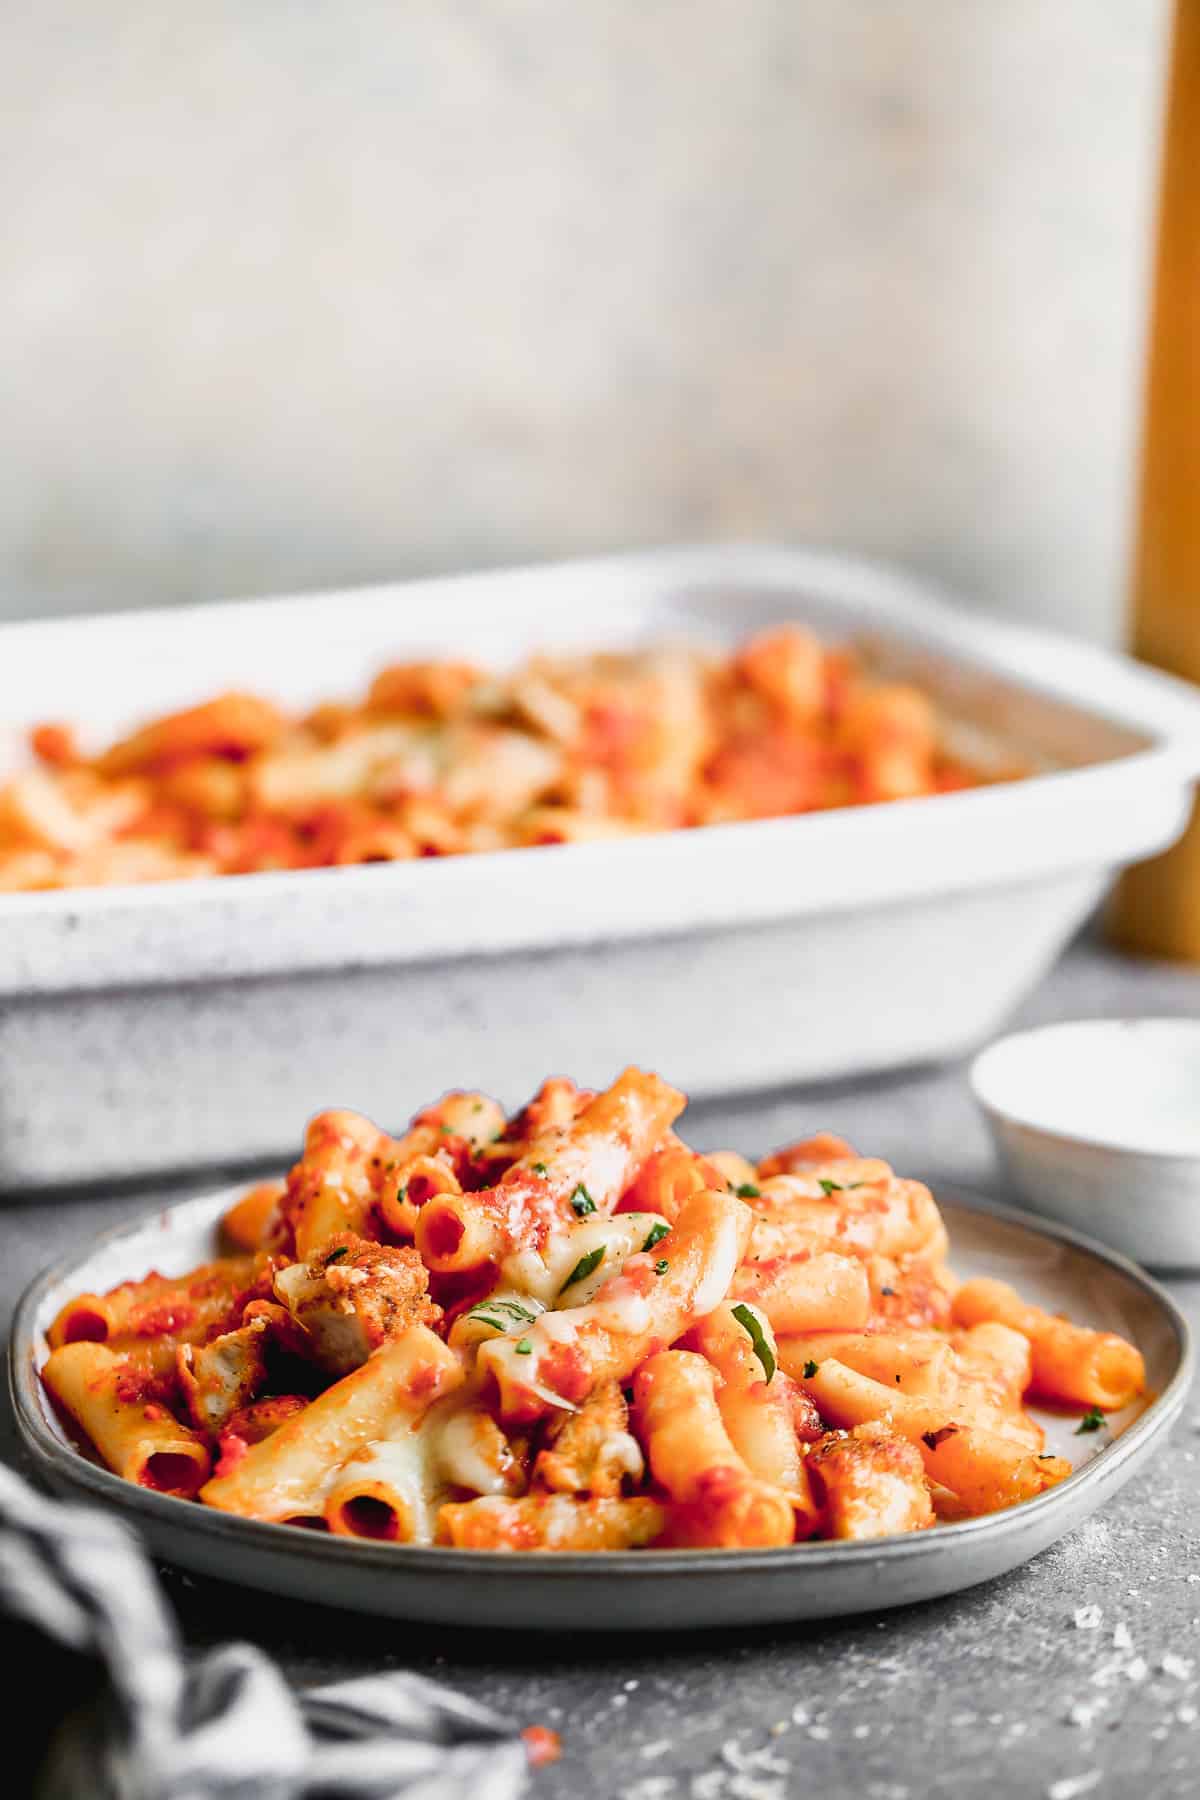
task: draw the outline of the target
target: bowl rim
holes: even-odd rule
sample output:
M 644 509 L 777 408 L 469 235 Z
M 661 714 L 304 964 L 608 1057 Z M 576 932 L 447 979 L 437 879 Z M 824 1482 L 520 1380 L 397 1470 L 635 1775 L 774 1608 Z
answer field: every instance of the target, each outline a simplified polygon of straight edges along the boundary
M 1017 1045 L 1078 1032 L 1119 1038 L 1134 1030 L 1167 1028 L 1192 1034 L 1200 1047 L 1200 1020 L 1184 1015 L 1148 1014 L 1144 1015 L 1091 1017 L 1050 1021 L 1011 1032 L 990 1041 L 972 1057 L 967 1072 L 973 1098 L 990 1120 L 1016 1127 L 1048 1146 L 1057 1144 L 1101 1152 L 1105 1157 L 1147 1160 L 1178 1166 L 1194 1163 L 1200 1180 L 1200 1131 L 1193 1149 L 1155 1148 L 1151 1143 L 1139 1144 L 1102 1128 L 1089 1132 L 1047 1123 L 1045 1117 L 1033 1118 L 1019 1106 L 1000 1099 L 986 1088 L 992 1060 L 1012 1053 Z

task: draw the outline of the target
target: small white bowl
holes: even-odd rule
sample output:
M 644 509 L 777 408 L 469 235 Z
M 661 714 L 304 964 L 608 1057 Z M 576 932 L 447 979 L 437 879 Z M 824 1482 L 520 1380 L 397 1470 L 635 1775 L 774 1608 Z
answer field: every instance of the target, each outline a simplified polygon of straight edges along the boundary
M 973 1091 L 989 1122 L 999 1154 L 1021 1196 L 1035 1212 L 1063 1221 L 1152 1267 L 1200 1268 L 1200 1021 L 1182 1019 L 1082 1020 L 1033 1029 L 1001 1039 L 976 1056 L 969 1073 Z

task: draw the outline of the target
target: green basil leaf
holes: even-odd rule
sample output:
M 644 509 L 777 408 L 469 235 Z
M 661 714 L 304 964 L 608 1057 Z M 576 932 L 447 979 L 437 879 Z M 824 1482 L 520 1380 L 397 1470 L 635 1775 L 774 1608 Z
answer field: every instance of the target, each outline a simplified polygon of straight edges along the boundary
M 560 1294 L 592 1273 L 604 1259 L 606 1246 L 601 1244 L 592 1251 L 584 1255 L 577 1263 L 560 1288 Z
M 731 1309 L 734 1317 L 750 1337 L 754 1352 L 764 1371 L 765 1379 L 769 1384 L 776 1371 L 776 1360 L 758 1317 L 750 1307 L 740 1303 Z

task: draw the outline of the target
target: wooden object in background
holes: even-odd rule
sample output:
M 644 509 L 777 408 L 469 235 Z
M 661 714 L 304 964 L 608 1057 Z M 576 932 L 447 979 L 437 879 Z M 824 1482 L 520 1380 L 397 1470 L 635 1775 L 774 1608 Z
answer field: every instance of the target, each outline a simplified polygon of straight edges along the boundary
M 1134 570 L 1132 650 L 1145 660 L 1200 684 L 1200 0 L 1178 0 L 1171 60 L 1149 365 L 1138 533 Z M 1112 935 L 1130 948 L 1200 962 L 1200 802 L 1184 837 L 1168 852 L 1124 874 L 1109 913 Z

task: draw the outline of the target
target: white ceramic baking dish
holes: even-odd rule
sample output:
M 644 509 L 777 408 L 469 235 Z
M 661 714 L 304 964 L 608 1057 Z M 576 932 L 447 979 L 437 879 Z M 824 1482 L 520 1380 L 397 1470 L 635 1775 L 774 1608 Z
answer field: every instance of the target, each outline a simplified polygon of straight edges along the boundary
M 382 662 L 410 653 L 456 652 L 505 663 L 536 647 L 616 646 L 683 636 L 725 643 L 771 621 L 801 617 L 829 636 L 863 638 L 879 661 L 928 683 L 979 754 L 1014 750 L 1040 767 L 1031 778 L 959 794 L 648 838 L 390 865 L 0 897 L 0 1188 L 47 1184 L 288 1155 L 313 1109 L 344 1103 L 393 1126 L 446 1086 L 477 1085 L 515 1103 L 550 1070 L 604 1084 L 629 1060 L 661 1068 L 695 1095 L 830 1077 L 958 1053 L 992 1030 L 1042 972 L 1119 866 L 1163 847 L 1182 829 L 1200 762 L 1200 704 L 1186 687 L 1096 649 L 953 610 L 908 580 L 835 554 L 758 545 L 652 553 L 297 598 L 12 626 L 0 630 L 0 769 L 18 759 L 27 724 L 44 717 L 77 719 L 98 736 L 234 683 L 298 704 L 357 689 Z

